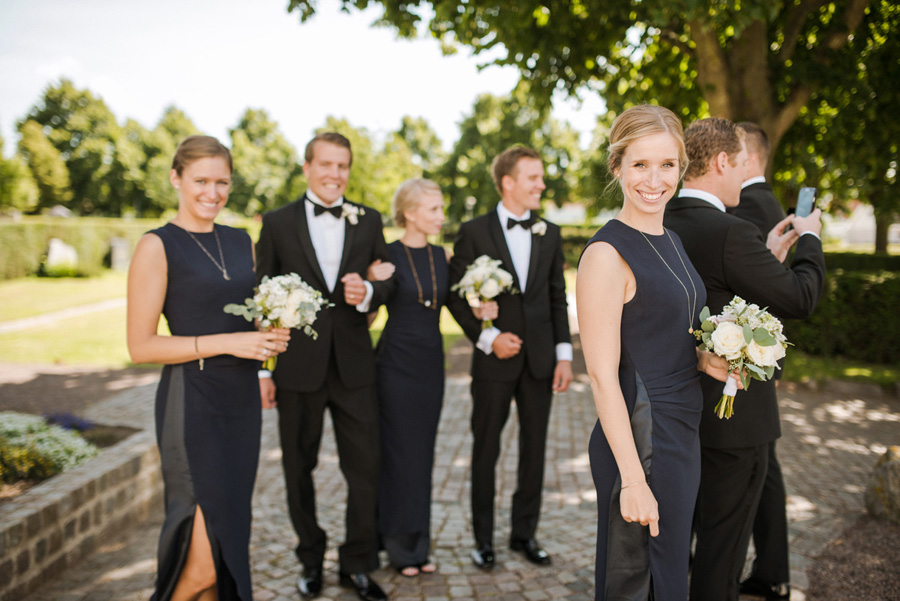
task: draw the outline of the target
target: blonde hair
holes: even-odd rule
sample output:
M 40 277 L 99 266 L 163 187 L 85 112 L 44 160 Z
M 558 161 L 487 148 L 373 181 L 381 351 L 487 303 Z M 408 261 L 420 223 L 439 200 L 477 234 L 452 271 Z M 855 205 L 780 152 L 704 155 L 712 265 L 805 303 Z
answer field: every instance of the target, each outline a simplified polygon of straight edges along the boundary
M 724 152 L 728 155 L 728 162 L 734 166 L 746 135 L 744 130 L 728 119 L 718 118 L 708 118 L 693 122 L 685 131 L 685 143 L 691 162 L 687 172 L 685 173 L 686 179 L 694 179 L 702 176 L 708 172 L 713 158 Z
M 397 189 L 394 194 L 392 204 L 392 213 L 395 224 L 400 227 L 406 227 L 406 221 L 405 212 L 413 210 L 417 207 L 423 195 L 430 193 L 434 193 L 441 194 L 441 190 L 438 184 L 431 180 L 422 178 L 415 178 L 403 182 Z
M 610 133 L 608 151 L 608 167 L 610 174 L 615 177 L 622 164 L 622 159 L 629 146 L 635 141 L 646 136 L 662 133 L 669 133 L 675 141 L 678 148 L 680 176 L 684 174 L 689 162 L 684 140 L 683 127 L 679 118 L 669 109 L 656 105 L 643 104 L 629 108 L 615 119 Z M 609 185 L 617 185 L 614 178 Z

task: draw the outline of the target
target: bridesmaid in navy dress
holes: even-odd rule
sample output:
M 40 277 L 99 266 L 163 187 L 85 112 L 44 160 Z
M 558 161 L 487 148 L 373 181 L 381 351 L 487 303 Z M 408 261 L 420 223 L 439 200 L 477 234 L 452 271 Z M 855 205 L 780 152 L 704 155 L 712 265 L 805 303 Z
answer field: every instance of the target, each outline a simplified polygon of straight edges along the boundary
M 671 110 L 645 104 L 625 111 L 615 121 L 610 135 L 609 167 L 624 195 L 623 209 L 591 238 L 580 259 L 577 281 L 577 305 L 581 339 L 598 415 L 588 450 L 597 494 L 598 515 L 595 599 L 685 601 L 688 596 L 688 565 L 691 523 L 700 477 L 699 421 L 702 404 L 698 369 L 722 380 L 727 377 L 728 361 L 697 350 L 692 328 L 699 326 L 699 313 L 705 302 L 705 287 L 687 257 L 677 235 L 663 228 L 664 207 L 674 194 L 687 163 L 681 123 Z
M 393 267 L 394 292 L 386 306 L 389 316 L 379 342 L 377 361 L 377 388 L 380 412 L 381 464 L 378 505 L 378 528 L 383 547 L 388 553 L 392 566 L 405 576 L 434 572 L 437 568 L 429 559 L 432 474 L 435 442 L 444 392 L 444 358 L 439 316 L 448 294 L 448 258 L 444 248 L 428 243 L 427 236 L 439 234 L 445 219 L 443 194 L 437 184 L 427 179 L 412 179 L 403 183 L 395 193 L 393 205 L 394 222 L 405 229 L 401 239 L 389 245 L 390 263 Z M 374 266 L 369 275 L 377 278 L 379 266 Z
M 232 168 L 230 152 L 213 137 L 191 135 L 178 146 L 169 178 L 179 197 L 179 209 L 173 221 L 141 237 L 129 268 L 127 338 L 133 362 L 165 364 L 156 397 L 156 428 L 165 488 L 165 519 L 159 541 L 155 600 L 252 600 L 249 557 L 251 502 L 260 445 L 261 400 L 257 374 L 259 362 L 286 349 L 290 330 L 254 331 L 251 323 L 222 311 L 226 303 L 241 303 L 252 294 L 255 281 L 251 240 L 244 231 L 215 224 L 214 220 L 228 199 Z M 160 315 L 165 315 L 172 336 L 156 334 Z

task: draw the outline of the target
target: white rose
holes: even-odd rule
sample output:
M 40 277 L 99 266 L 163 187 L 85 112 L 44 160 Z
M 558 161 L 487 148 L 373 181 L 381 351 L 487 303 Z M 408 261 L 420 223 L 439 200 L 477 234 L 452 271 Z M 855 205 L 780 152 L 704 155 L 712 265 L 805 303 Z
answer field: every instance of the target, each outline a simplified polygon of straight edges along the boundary
M 297 327 L 300 323 L 300 315 L 298 311 L 294 310 L 285 310 L 280 317 L 279 325 L 284 328 L 293 328 Z
M 494 279 L 489 279 L 483 283 L 479 292 L 480 296 L 487 299 L 491 299 L 498 295 L 501 290 L 499 285 Z
M 774 357 L 776 361 L 781 359 L 785 357 L 786 351 L 784 345 L 779 342 L 774 347 Z
M 715 331 L 711 335 L 712 342 L 714 343 L 715 353 L 729 360 L 734 360 L 740 358 L 741 352 L 745 345 L 745 342 L 742 328 L 733 323 L 727 322 L 719 324 Z
M 763 367 L 775 366 L 777 359 L 776 355 L 777 349 L 782 347 L 778 344 L 767 346 L 761 346 L 753 339 L 747 346 L 747 354 L 749 358 L 755 365 Z

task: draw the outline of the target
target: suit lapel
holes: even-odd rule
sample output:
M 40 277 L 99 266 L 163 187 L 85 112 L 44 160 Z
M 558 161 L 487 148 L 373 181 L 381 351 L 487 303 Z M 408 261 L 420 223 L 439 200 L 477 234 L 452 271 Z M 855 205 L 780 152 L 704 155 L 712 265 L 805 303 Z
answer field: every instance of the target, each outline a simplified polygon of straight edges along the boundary
M 504 267 L 512 276 L 517 289 L 521 290 L 520 283 L 506 241 L 496 209 L 489 214 L 489 222 L 488 224 L 491 236 L 494 240 L 495 244 L 499 250 Z
M 357 217 L 357 224 L 355 225 L 351 224 L 348 218 L 344 217 L 344 242 L 338 275 L 339 279 L 344 272 L 346 265 L 351 253 L 350 251 L 351 250 L 356 228 L 360 226 L 360 217 Z M 349 204 L 345 198 L 344 203 Z
M 317 288 L 327 294 L 327 286 L 324 275 L 322 271 L 310 236 L 306 208 L 306 194 L 301 198 L 297 205 L 296 221 L 299 240 L 303 251 L 311 267 L 313 274 L 317 279 Z
M 531 236 L 531 249 L 529 265 L 527 279 L 526 283 L 527 287 L 526 293 L 534 288 L 529 284 L 535 281 L 540 252 L 542 247 L 543 236 L 532 233 Z

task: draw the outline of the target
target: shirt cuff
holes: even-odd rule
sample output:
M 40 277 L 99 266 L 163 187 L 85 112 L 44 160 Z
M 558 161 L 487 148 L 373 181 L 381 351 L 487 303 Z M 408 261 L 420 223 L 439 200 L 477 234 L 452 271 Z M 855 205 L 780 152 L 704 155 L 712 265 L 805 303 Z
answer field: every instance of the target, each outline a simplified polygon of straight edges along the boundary
M 492 345 L 497 336 L 501 333 L 499 329 L 494 327 L 488 329 L 482 330 L 478 340 L 475 346 L 487 355 L 492 355 Z
M 555 351 L 557 362 L 562 361 L 573 361 L 573 347 L 571 343 L 558 343 L 555 347 Z
M 801 238 L 804 235 L 811 235 L 821 241 L 821 237 L 819 235 L 812 231 L 805 231 L 800 234 Z
M 366 294 L 362 302 L 357 305 L 356 308 L 357 311 L 363 313 L 369 313 L 369 306 L 374 293 L 374 289 L 371 283 L 367 281 L 363 281 L 366 288 Z
M 262 369 L 258 370 L 258 379 L 272 378 L 272 372 L 269 370 L 265 369 Z

